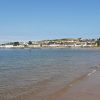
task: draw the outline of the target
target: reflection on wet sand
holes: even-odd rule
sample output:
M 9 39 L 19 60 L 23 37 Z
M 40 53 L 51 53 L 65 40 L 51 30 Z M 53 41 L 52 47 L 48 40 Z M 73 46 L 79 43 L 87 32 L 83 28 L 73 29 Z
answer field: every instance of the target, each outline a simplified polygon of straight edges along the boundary
M 54 91 L 49 92 L 47 87 L 49 82 L 50 82 L 52 78 L 49 80 L 45 80 L 41 82 L 38 83 L 39 86 L 41 83 L 42 88 L 37 89 L 39 90 L 33 90 L 35 91 L 31 90 L 28 92 L 21 95 L 19 95 L 12 99 L 13 100 L 33 100 L 31 99 L 40 100 L 58 100 L 58 98 L 60 98 L 64 96 L 66 94 L 67 94 L 68 91 L 72 88 L 76 86 L 82 82 L 84 83 L 84 81 L 87 81 L 89 77 L 91 77 L 92 74 L 96 73 L 96 70 L 94 69 L 90 69 L 92 70 L 88 72 L 81 76 L 70 82 L 64 86 L 63 85 L 60 89 L 56 90 L 51 89 Z

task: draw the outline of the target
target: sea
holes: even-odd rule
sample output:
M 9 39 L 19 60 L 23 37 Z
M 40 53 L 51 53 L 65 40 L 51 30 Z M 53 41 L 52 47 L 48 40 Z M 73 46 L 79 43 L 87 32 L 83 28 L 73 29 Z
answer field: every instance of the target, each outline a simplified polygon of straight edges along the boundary
M 90 48 L 42 48 L 32 49 L 26 48 L 28 49 L 0 49 L 0 100 L 42 100 L 42 96 L 44 98 L 51 94 L 52 94 L 59 90 L 71 82 L 76 79 L 76 80 L 83 75 L 84 75 L 88 73 L 95 68 L 100 65 L 100 49 Z

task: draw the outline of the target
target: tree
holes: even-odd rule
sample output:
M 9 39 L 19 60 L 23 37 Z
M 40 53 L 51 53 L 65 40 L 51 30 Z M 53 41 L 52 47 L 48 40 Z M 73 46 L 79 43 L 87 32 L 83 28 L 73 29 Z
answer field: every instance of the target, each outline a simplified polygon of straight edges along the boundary
M 28 44 L 31 45 L 32 45 L 32 41 L 29 41 Z
M 13 46 L 17 46 L 21 43 L 18 42 L 15 42 L 14 41 Z
M 99 38 L 96 43 L 97 43 L 98 48 L 100 45 L 100 38 Z
M 82 38 L 78 38 L 79 42 L 82 42 Z

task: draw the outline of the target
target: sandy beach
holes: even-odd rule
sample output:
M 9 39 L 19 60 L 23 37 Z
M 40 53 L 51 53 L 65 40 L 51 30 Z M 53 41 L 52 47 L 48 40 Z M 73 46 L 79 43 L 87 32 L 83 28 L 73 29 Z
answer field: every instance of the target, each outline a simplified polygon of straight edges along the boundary
M 50 96 L 48 100 L 100 100 L 100 71 L 93 70 L 91 73 L 87 74 L 87 75 L 85 78 L 84 76 L 82 77 L 73 84 L 71 84 L 69 88 L 67 87 L 66 89 L 66 87 L 61 90 L 58 91 L 60 92 L 54 93 L 56 94 L 51 96 L 51 98 Z
M 80 77 L 67 84 L 61 88 L 60 88 L 57 90 L 52 90 L 52 88 L 50 92 L 50 89 L 45 89 L 43 93 L 43 90 L 42 92 L 40 91 L 36 91 L 39 93 L 35 93 L 31 91 L 30 93 L 21 95 L 15 98 L 12 99 L 15 100 L 90 100 L 88 99 L 93 100 L 100 100 L 100 71 L 95 69 L 93 70 L 90 71 L 92 72 L 87 73 Z M 54 89 L 56 89 L 55 87 Z
M 89 100 L 87 99 L 95 100 L 99 100 L 100 96 L 100 68 L 100 54 L 99 50 L 90 49 L 86 50 L 80 49 L 45 49 L 47 50 L 41 49 L 43 50 L 37 49 L 32 49 L 30 53 L 29 50 L 20 49 L 22 50 L 17 50 L 13 49 L 15 50 L 1 50 L 0 54 L 2 58 L 0 64 L 1 64 L 0 75 L 0 100 Z M 4 61 L 6 60 L 7 62 Z

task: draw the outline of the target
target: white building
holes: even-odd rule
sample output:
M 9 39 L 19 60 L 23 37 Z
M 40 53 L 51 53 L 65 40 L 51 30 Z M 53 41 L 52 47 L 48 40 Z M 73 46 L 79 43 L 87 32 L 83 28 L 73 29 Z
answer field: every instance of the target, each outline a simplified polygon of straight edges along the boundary
M 0 48 L 12 48 L 14 46 L 12 45 L 1 45 Z

